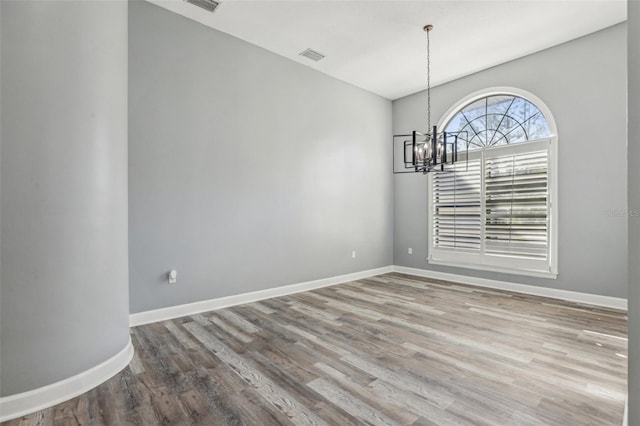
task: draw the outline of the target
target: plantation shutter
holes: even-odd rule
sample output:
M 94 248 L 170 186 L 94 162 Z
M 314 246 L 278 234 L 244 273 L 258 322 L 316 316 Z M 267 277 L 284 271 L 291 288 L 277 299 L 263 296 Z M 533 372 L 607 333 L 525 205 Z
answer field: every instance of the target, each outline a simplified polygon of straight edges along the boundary
M 452 165 L 447 165 L 445 171 L 435 172 L 433 178 L 433 228 L 433 247 L 440 249 L 459 249 L 477 251 L 481 250 L 482 232 L 482 221 L 481 160 L 476 159 L 467 161 L 460 161 Z
M 547 259 L 549 250 L 548 207 L 549 196 L 548 187 L 548 149 L 491 157 L 486 154 L 484 168 L 485 190 L 485 231 L 484 235 L 485 253 L 492 255 L 506 255 L 534 259 Z

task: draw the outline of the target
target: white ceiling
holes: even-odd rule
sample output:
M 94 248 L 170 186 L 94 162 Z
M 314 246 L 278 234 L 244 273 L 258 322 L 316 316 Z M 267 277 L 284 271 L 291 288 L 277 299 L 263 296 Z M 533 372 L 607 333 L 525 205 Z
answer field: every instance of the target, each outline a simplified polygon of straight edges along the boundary
M 516 0 L 462 1 L 456 0 L 370 1 L 327 0 L 319 1 L 297 0 L 284 1 L 262 0 L 223 0 L 213 14 L 182 0 L 148 0 L 155 4 L 342 80 L 390 99 L 395 99 L 426 89 L 426 37 L 422 27 L 426 24 L 433 24 L 435 29 L 431 32 L 432 86 L 437 85 L 582 36 L 626 20 L 626 0 L 544 0 L 532 1 Z M 314 62 L 298 54 L 307 48 L 311 48 L 327 56 L 320 61 Z

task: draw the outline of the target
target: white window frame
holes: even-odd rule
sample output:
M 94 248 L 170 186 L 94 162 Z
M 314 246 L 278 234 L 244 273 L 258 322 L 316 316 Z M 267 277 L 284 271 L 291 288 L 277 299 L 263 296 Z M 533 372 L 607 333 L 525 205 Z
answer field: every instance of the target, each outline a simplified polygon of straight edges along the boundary
M 513 267 L 515 257 L 507 257 L 504 266 L 499 266 L 474 262 L 473 257 L 465 256 L 462 251 L 452 252 L 450 256 L 444 256 L 438 259 L 433 259 L 433 224 L 434 220 L 432 207 L 433 199 L 433 177 L 431 172 L 428 177 L 428 197 L 429 201 L 428 216 L 428 256 L 426 260 L 431 264 L 471 269 L 555 279 L 558 274 L 558 234 L 557 229 L 558 217 L 558 134 L 556 122 L 550 110 L 540 98 L 524 90 L 511 87 L 494 87 L 477 91 L 463 98 L 454 104 L 443 116 L 438 123 L 438 128 L 442 129 L 461 109 L 478 100 L 489 96 L 502 95 L 508 95 L 520 97 L 534 104 L 545 117 L 550 130 L 549 143 L 549 160 L 547 176 L 550 194 L 548 214 L 549 224 L 549 261 L 548 270 L 536 269 L 529 269 L 525 264 L 520 267 Z M 486 212 L 482 211 L 482 224 Z M 443 254 L 442 250 L 438 250 L 439 255 Z M 482 176 L 484 193 L 484 176 Z M 476 151 L 469 151 L 470 154 Z

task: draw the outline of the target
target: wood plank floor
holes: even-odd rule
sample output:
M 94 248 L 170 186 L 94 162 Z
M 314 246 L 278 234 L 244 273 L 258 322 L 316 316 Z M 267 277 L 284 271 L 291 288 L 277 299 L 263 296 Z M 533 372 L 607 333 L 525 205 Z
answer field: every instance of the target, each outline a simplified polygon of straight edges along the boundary
M 626 389 L 627 315 L 619 311 L 396 274 L 386 274 L 356 282 L 133 328 L 131 332 L 136 354 L 130 365 L 111 380 L 72 400 L 2 425 L 311 425 L 315 425 L 621 425 Z

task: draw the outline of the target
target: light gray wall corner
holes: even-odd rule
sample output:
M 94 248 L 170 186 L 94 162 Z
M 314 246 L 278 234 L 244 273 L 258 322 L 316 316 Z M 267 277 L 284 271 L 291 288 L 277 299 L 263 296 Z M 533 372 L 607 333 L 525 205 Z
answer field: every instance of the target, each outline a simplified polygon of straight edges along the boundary
M 0 170 L 1 237 L 0 244 L 0 315 L 1 397 L 38 389 L 82 373 L 102 363 L 128 346 L 127 137 L 127 2 L 41 1 L 1 1 L 0 6 L 1 71 Z
M 555 280 L 436 266 L 427 263 L 427 177 L 420 175 L 398 175 L 394 180 L 394 264 L 403 266 L 512 282 L 615 297 L 627 297 L 627 215 L 607 215 L 609 211 L 624 212 L 627 207 L 627 166 L 623 156 L 613 154 L 606 167 L 602 166 L 602 149 L 614 154 L 626 151 L 626 24 L 623 23 L 567 43 L 492 68 L 431 89 L 433 116 L 436 121 L 453 105 L 465 96 L 482 89 L 504 86 L 520 88 L 537 96 L 549 107 L 557 123 L 559 132 L 559 276 Z M 425 122 L 426 93 L 422 92 L 393 102 L 394 133 L 423 129 Z M 407 247 L 413 248 L 413 255 L 408 255 Z
M 630 0 L 628 4 L 628 213 L 628 228 L 629 232 L 628 245 L 629 273 L 629 317 L 628 380 L 629 384 L 628 405 L 629 425 L 640 425 L 640 0 Z
M 132 313 L 272 288 L 386 266 L 392 264 L 393 224 L 391 161 L 391 102 L 240 40 L 144 2 L 130 2 L 129 96 L 130 213 L 130 296 Z M 169 285 L 165 276 L 170 269 L 178 270 L 177 284 Z

